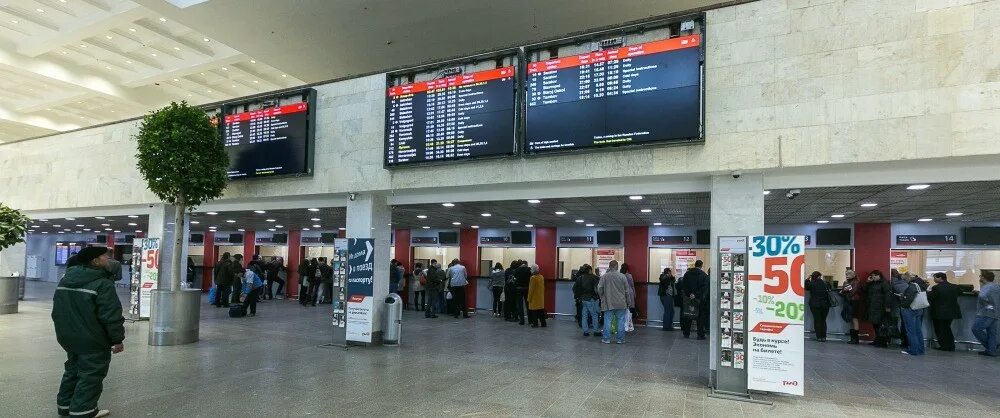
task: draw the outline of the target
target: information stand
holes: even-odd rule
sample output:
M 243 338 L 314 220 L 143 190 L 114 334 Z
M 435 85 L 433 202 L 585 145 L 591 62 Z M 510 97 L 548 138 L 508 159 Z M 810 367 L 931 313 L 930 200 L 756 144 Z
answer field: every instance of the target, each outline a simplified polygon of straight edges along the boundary
M 365 343 L 371 343 L 373 335 L 374 307 L 374 254 L 375 250 L 374 245 L 375 240 L 371 238 L 350 238 L 347 247 L 347 274 L 346 337 L 346 341 Z
M 141 287 L 141 278 L 143 261 L 141 240 L 137 239 L 133 241 L 132 257 L 130 261 L 132 265 L 131 274 L 129 278 L 130 304 L 126 319 L 133 321 L 144 320 L 139 314 L 139 290 Z
M 750 398 L 747 386 L 746 356 L 747 350 L 747 309 L 748 304 L 746 275 L 747 271 L 748 240 L 746 236 L 726 236 L 718 238 L 717 269 L 717 284 L 718 312 L 714 319 L 714 325 L 719 331 L 719 337 L 716 341 L 718 367 L 712 395 L 716 397 L 756 402 Z
M 346 311 L 347 301 L 346 294 L 347 272 L 347 255 L 348 239 L 336 239 L 335 244 L 335 253 L 332 260 L 333 276 L 332 292 L 333 296 L 332 303 L 332 308 L 333 342 L 327 346 L 347 347 L 346 332 L 347 320 Z

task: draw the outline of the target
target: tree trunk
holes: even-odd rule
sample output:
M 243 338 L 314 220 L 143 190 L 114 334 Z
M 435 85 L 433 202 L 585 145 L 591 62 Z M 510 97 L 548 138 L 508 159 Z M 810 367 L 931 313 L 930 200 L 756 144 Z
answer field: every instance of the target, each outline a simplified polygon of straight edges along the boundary
M 182 271 L 182 251 L 185 239 L 185 235 L 184 214 L 186 210 L 186 201 L 179 199 L 175 203 L 174 226 L 174 238 L 172 255 L 170 287 L 170 291 L 177 291 L 181 289 Z

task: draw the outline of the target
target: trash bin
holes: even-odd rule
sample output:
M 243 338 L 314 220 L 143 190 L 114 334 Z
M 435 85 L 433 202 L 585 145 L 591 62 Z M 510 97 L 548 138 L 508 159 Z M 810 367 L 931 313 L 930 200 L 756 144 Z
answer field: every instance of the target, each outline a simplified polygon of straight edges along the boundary
M 16 276 L 12 276 L 10 277 L 0 277 L 0 315 L 7 314 L 13 314 L 18 312 L 18 302 L 20 277 Z
M 401 332 L 401 323 L 403 306 L 401 297 L 395 293 L 391 293 L 384 299 L 385 307 L 385 326 L 382 341 L 383 345 L 398 345 Z

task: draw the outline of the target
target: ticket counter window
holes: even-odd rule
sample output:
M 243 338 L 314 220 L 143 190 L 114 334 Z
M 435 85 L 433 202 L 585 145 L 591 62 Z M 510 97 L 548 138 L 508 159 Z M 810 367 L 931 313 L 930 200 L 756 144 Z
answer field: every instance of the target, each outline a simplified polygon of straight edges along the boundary
M 655 283 L 659 282 L 659 276 L 665 268 L 671 268 L 675 277 L 681 277 L 687 269 L 694 266 L 697 260 L 702 260 L 704 263 L 703 269 L 707 272 L 712 265 L 712 259 L 710 249 L 681 249 L 659 248 L 649 248 L 649 282 Z
M 559 248 L 558 252 L 559 270 L 558 274 L 560 279 L 571 280 L 574 272 L 578 270 L 583 264 L 588 264 L 599 270 L 601 274 L 606 272 L 611 261 L 616 259 L 620 264 L 624 262 L 624 248 Z
M 437 260 L 441 266 L 446 268 L 451 261 L 451 260 L 460 258 L 460 247 L 413 247 L 413 262 L 423 262 L 426 269 L 430 260 Z
M 505 269 L 511 266 L 509 264 L 515 260 L 523 260 L 528 261 L 530 265 L 535 263 L 535 248 L 531 247 L 482 247 L 480 250 L 480 276 L 487 276 L 492 269 L 493 265 L 499 262 Z M 484 271 L 487 261 L 490 267 Z
M 309 260 L 313 258 L 319 259 L 321 258 L 325 258 L 328 260 L 332 260 L 335 255 L 335 246 L 310 246 L 304 248 L 303 254 L 305 254 L 305 258 Z
M 243 254 L 245 248 L 241 245 L 219 245 L 216 252 L 216 256 L 220 261 L 223 254 L 228 252 L 232 256 L 239 254 Z M 244 258 L 248 256 L 244 254 Z
M 804 269 L 806 276 L 813 271 L 819 271 L 824 277 L 828 277 L 831 282 L 836 282 L 837 288 L 845 282 L 845 272 L 849 267 L 853 266 L 853 251 L 849 249 L 835 249 L 807 248 L 805 251 L 805 262 Z
M 915 274 L 931 283 L 930 276 L 937 272 L 944 272 L 951 283 L 975 290 L 979 290 L 979 275 L 982 270 L 1000 270 L 1000 250 L 891 250 L 890 255 L 890 265 L 900 271 Z
M 192 259 L 194 263 L 194 267 L 201 267 L 205 265 L 204 256 L 204 246 L 200 245 L 188 245 L 188 256 Z
M 287 246 L 269 246 L 263 245 L 259 247 L 259 254 L 261 258 L 265 261 L 270 261 L 277 257 L 281 257 L 287 261 L 287 254 L 288 250 Z

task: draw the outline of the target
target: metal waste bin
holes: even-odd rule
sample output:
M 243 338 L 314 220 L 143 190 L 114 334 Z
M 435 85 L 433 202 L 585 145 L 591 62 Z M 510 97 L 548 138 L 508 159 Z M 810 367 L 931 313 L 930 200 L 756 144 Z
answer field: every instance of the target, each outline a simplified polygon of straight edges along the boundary
M 384 345 L 398 345 L 401 332 L 401 323 L 403 306 L 401 297 L 395 293 L 391 293 L 384 299 L 385 307 L 385 317 L 386 319 L 382 341 Z
M 12 276 L 10 277 L 0 277 L 0 315 L 9 314 L 13 314 L 18 312 L 18 302 L 20 277 L 16 276 Z

